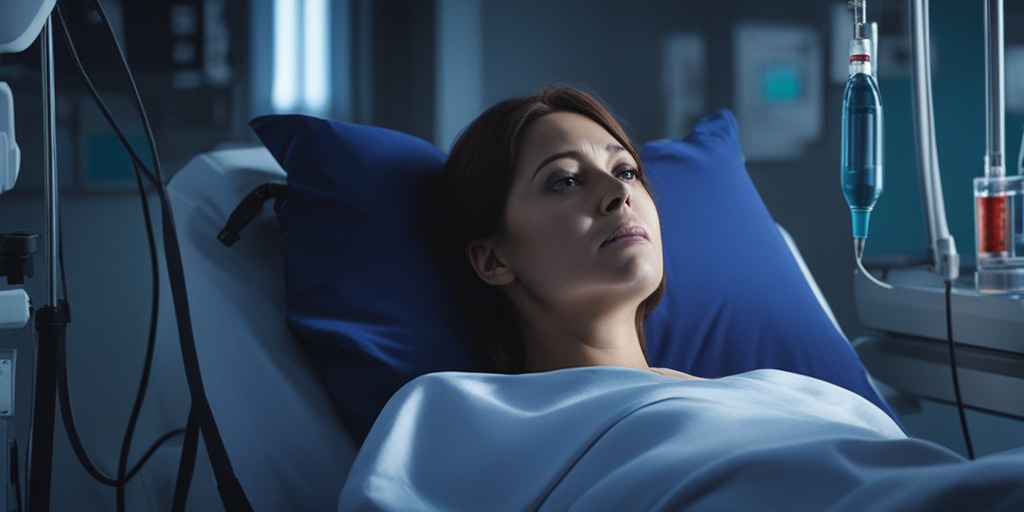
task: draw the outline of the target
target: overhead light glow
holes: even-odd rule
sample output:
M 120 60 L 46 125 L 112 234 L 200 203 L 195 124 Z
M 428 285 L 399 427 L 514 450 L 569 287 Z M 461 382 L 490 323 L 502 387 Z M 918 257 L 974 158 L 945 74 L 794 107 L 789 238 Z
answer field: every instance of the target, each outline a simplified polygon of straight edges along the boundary
M 329 28 L 330 24 L 330 8 L 328 0 L 273 0 L 273 42 L 274 52 L 272 93 L 272 107 L 275 112 L 300 112 L 312 115 L 327 115 L 331 101 Z
M 292 110 L 298 105 L 300 53 L 299 0 L 273 0 L 273 77 L 271 97 L 272 107 L 275 112 L 283 112 Z
M 330 103 L 330 79 L 329 66 L 330 56 L 329 33 L 329 3 L 325 0 L 304 0 L 304 21 L 303 32 L 304 36 L 303 69 L 303 105 L 308 114 L 321 115 L 326 114 Z

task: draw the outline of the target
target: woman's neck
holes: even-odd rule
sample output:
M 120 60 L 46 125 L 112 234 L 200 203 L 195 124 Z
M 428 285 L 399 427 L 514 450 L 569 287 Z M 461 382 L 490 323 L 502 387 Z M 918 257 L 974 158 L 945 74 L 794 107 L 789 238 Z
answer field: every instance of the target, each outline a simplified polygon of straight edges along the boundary
M 635 311 L 615 314 L 596 315 L 546 315 L 542 318 L 523 319 L 523 330 L 526 353 L 526 371 L 531 372 L 583 366 L 619 366 L 642 369 L 649 368 L 639 341 L 635 320 Z

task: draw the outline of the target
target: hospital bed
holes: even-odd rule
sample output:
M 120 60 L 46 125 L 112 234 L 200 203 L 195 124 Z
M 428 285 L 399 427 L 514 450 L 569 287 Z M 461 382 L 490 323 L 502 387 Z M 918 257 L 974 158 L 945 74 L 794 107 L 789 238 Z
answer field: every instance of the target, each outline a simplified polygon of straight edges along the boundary
M 265 183 L 285 183 L 288 177 L 278 158 L 263 146 L 210 151 L 197 156 L 175 175 L 168 186 L 181 246 L 199 358 L 207 394 L 235 472 L 256 510 L 333 510 L 361 440 L 321 377 L 323 373 L 286 321 L 288 287 L 285 276 L 286 240 L 271 201 L 266 202 L 229 248 L 217 237 L 243 198 Z M 167 335 L 158 343 L 149 413 L 166 429 L 183 427 L 188 410 L 188 395 L 176 340 Z M 766 235 L 788 270 L 801 279 L 795 288 L 803 299 L 814 302 L 812 314 L 800 313 L 799 321 L 820 330 L 837 342 L 846 343 L 828 306 L 787 232 L 773 223 L 758 198 L 756 212 L 773 232 Z M 766 335 L 762 341 L 777 346 L 776 352 L 806 352 L 806 360 L 782 361 L 795 356 L 726 346 L 725 355 L 700 354 L 723 374 L 742 370 L 721 365 L 712 356 L 730 359 L 761 358 L 743 365 L 779 367 L 812 374 L 805 366 L 833 358 L 800 346 L 784 347 L 793 342 L 785 329 L 777 329 L 784 342 Z M 164 446 L 142 472 L 136 496 L 146 510 L 165 510 L 171 502 L 181 443 Z M 189 510 L 216 510 L 221 508 L 212 475 L 200 443 L 200 455 L 189 498 Z M 765 282 L 720 286 L 730 303 L 741 303 L 738 290 L 754 296 Z M 729 328 L 731 314 L 746 315 L 749 324 L 761 321 L 745 311 L 717 313 L 711 330 Z M 699 229 L 704 224 L 750 221 L 718 214 L 693 219 Z M 743 172 L 744 190 L 735 200 L 748 200 L 754 192 L 738 154 L 735 165 Z M 336 130 L 340 124 L 328 121 L 284 116 L 283 121 L 303 125 L 329 122 Z M 794 283 L 772 283 L 779 273 L 766 277 L 784 298 Z M 671 199 L 661 198 L 664 224 L 673 215 Z M 727 113 L 719 113 L 716 119 L 734 131 L 736 121 Z M 730 212 L 744 209 L 719 197 Z M 848 386 L 866 385 L 866 373 L 849 351 L 865 382 Z M 725 343 L 732 343 L 741 333 L 726 333 Z M 716 333 L 708 331 L 701 335 L 714 343 Z M 669 357 L 655 347 L 653 357 Z M 681 271 L 667 262 L 669 273 Z M 161 332 L 174 334 L 165 324 Z M 709 369 L 702 374 L 716 376 Z

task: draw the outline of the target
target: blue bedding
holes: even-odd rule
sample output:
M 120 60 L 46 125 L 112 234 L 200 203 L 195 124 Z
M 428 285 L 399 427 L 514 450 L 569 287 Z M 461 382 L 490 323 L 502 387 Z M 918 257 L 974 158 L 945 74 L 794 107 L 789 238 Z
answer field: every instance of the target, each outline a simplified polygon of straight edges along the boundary
M 918 510 L 995 509 L 1024 510 L 1024 451 L 1009 452 L 970 461 L 936 444 L 908 438 L 885 412 L 853 392 L 815 379 L 776 370 L 759 370 L 719 379 L 687 380 L 627 368 L 590 367 L 516 376 L 450 372 L 425 375 L 404 386 L 387 404 L 359 453 L 340 496 L 339 510 L 680 510 Z

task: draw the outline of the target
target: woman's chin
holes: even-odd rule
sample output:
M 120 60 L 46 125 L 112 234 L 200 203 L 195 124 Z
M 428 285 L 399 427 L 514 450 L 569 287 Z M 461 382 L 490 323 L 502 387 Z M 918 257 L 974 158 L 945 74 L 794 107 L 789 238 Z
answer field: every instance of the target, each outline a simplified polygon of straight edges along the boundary
M 650 288 L 649 294 L 661 283 L 664 273 L 664 266 L 663 261 L 659 258 L 632 258 L 625 261 L 620 267 L 621 277 L 624 283 L 634 283 L 644 289 Z

